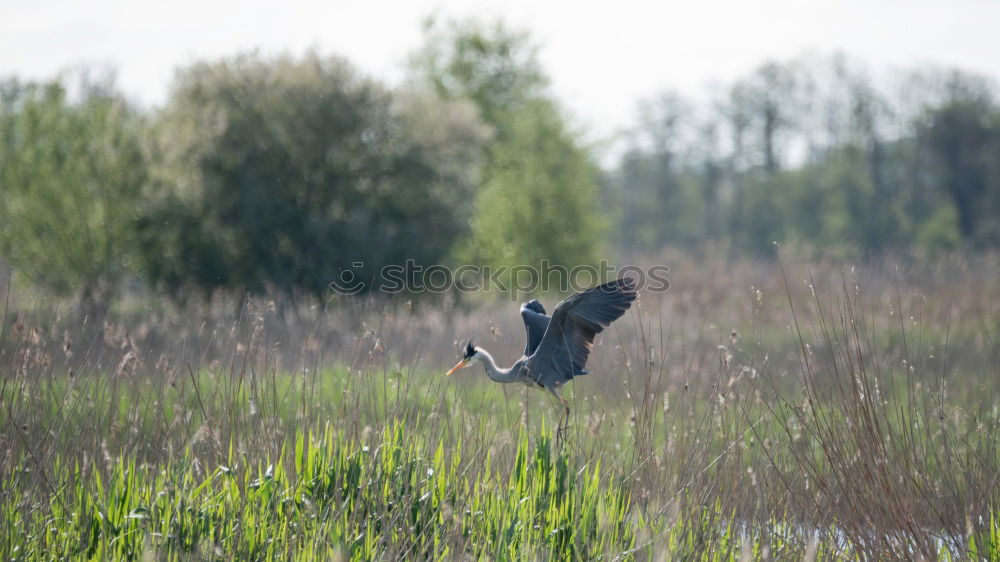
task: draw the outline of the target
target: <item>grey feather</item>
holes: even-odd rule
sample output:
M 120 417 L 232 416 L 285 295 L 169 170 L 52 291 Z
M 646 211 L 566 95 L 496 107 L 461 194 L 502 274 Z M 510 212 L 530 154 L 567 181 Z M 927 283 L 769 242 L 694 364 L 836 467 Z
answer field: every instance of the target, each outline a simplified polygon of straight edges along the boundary
M 637 296 L 635 282 L 627 277 L 598 286 L 565 299 L 556 308 L 541 341 L 527 362 L 527 367 L 534 376 L 536 381 L 546 387 L 557 387 L 578 374 L 586 374 L 585 367 L 596 334 L 601 332 L 615 320 L 621 317 Z
M 538 300 L 532 300 L 521 305 L 520 312 L 525 325 L 527 338 L 523 356 L 529 356 L 533 354 L 541 341 L 544 334 L 549 323 L 550 319 L 545 313 L 544 308 Z

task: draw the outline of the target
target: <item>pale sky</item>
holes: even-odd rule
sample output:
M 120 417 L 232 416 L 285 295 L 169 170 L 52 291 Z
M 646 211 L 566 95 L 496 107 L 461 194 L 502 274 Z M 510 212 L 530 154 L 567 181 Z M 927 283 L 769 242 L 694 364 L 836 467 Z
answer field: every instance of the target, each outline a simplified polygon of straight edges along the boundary
M 118 84 L 126 93 L 148 107 L 163 103 L 174 68 L 199 59 L 215 58 L 254 48 L 268 52 L 300 53 L 311 47 L 346 57 L 365 72 L 393 84 L 400 80 L 407 55 L 421 43 L 420 20 L 434 13 L 440 18 L 499 17 L 513 26 L 529 30 L 542 46 L 541 60 L 552 80 L 553 92 L 565 103 L 576 123 L 600 139 L 629 124 L 637 101 L 668 88 L 696 97 L 705 93 L 711 82 L 726 82 L 747 73 L 767 59 L 789 59 L 807 52 L 826 54 L 841 51 L 867 62 L 876 74 L 927 63 L 954 66 L 1000 78 L 1000 1 L 990 0 L 769 0 L 637 1 L 589 2 L 578 0 L 469 0 L 380 0 L 330 1 L 186 0 L 161 1 L 121 0 L 0 0 L 0 74 L 40 80 L 79 63 L 108 65 L 118 70 Z

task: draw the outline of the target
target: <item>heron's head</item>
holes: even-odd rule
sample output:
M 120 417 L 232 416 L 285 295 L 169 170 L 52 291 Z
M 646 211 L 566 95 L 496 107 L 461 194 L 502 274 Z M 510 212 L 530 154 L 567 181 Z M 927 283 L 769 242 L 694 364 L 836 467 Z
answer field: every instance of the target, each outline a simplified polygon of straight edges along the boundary
M 447 371 L 446 375 L 451 375 L 455 372 L 461 369 L 469 366 L 475 362 L 481 359 L 478 348 L 476 348 L 470 339 L 465 348 L 463 358 L 450 369 Z

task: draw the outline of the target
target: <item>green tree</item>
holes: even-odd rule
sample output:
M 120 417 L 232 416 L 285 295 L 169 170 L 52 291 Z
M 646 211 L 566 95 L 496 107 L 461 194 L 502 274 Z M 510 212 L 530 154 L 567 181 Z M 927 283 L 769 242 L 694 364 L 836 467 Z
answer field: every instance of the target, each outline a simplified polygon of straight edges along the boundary
M 472 236 L 458 253 L 460 259 L 498 266 L 538 266 L 543 259 L 554 265 L 572 266 L 596 263 L 605 225 L 598 212 L 598 168 L 566 123 L 555 101 L 546 92 L 547 81 L 536 58 L 536 50 L 526 34 L 510 31 L 501 24 L 487 25 L 474 22 L 452 23 L 443 28 L 428 23 L 426 45 L 413 58 L 413 83 L 448 100 L 467 100 L 473 102 L 495 134 L 484 150 L 483 187 L 477 196 L 472 221 Z
M 490 147 L 486 182 L 476 201 L 476 208 L 472 219 L 473 235 L 466 251 L 470 257 L 490 264 L 510 266 L 523 265 L 535 266 L 545 260 L 554 265 L 576 266 L 594 264 L 603 225 L 593 205 L 597 195 L 596 169 L 565 131 L 561 119 L 547 100 L 536 100 L 533 104 L 526 105 L 510 125 L 513 133 Z
M 88 311 L 100 311 L 110 300 L 120 281 L 132 270 L 134 255 L 132 228 L 135 205 L 145 178 L 145 165 L 139 146 L 142 121 L 108 80 L 94 81 L 83 78 L 75 88 L 78 93 L 71 95 L 62 79 L 46 83 L 23 83 L 7 79 L 0 88 L 0 251 L 18 273 L 23 274 L 34 284 L 64 296 L 80 296 Z
M 977 245 L 995 245 L 1000 243 L 1000 225 L 995 218 L 1000 210 L 997 204 L 1000 200 L 1000 165 L 997 160 L 1000 153 L 1000 113 L 991 86 L 970 76 L 954 73 L 945 80 L 946 97 L 943 103 L 929 110 L 918 126 L 918 134 L 921 145 L 929 157 L 929 173 L 939 189 L 950 197 L 958 216 L 958 225 L 963 238 Z
M 411 79 L 418 90 L 429 91 L 445 99 L 469 99 L 479 110 L 484 121 L 494 127 L 499 141 L 507 134 L 515 134 L 512 116 L 533 100 L 546 98 L 547 79 L 537 59 L 537 49 L 526 32 L 511 30 L 501 22 L 485 24 L 474 21 L 450 21 L 444 25 L 430 18 L 424 23 L 425 43 L 411 58 Z
M 397 94 L 361 75 L 343 59 L 310 54 L 301 59 L 247 54 L 219 62 L 195 64 L 179 73 L 169 103 L 157 120 L 153 150 L 155 165 L 149 195 L 151 203 L 139 224 L 139 236 L 149 276 L 176 292 L 191 284 L 207 290 L 217 287 L 240 287 L 255 291 L 301 291 L 321 296 L 348 269 L 370 289 L 381 287 L 383 266 L 413 261 L 419 264 L 438 263 L 465 229 L 479 149 L 486 132 L 470 107 Z
M 953 71 L 913 73 L 892 92 L 877 88 L 862 66 L 840 55 L 819 62 L 767 63 L 726 89 L 715 103 L 699 111 L 667 94 L 646 104 L 616 170 L 606 176 L 605 201 L 617 209 L 618 243 L 629 250 L 637 244 L 654 251 L 665 245 L 689 246 L 722 240 L 735 252 L 772 256 L 774 240 L 815 253 L 872 258 L 891 250 L 955 248 L 963 243 L 979 247 L 995 247 L 1000 239 L 1000 126 L 995 84 L 984 78 Z
M 629 148 L 623 157 L 615 178 L 619 186 L 610 202 L 620 209 L 621 223 L 615 236 L 623 243 L 649 249 L 657 249 L 667 245 L 690 247 L 703 240 L 708 223 L 707 209 L 714 200 L 717 178 L 712 176 L 713 164 L 709 158 L 689 159 L 688 137 L 698 137 L 698 142 L 711 143 L 711 132 L 694 131 L 691 105 L 677 94 L 670 92 L 639 103 L 640 125 L 628 135 Z

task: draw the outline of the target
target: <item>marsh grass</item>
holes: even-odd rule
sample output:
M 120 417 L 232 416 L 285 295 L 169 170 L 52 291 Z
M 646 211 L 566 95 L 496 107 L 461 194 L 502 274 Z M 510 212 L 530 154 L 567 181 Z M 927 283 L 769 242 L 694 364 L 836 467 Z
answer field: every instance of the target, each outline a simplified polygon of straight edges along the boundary
M 557 448 L 550 428 L 559 415 L 547 396 L 526 388 L 497 386 L 478 373 L 446 379 L 441 373 L 470 335 L 504 359 L 518 355 L 522 329 L 510 304 L 443 307 L 368 299 L 335 303 L 329 308 L 252 299 L 239 306 L 223 299 L 188 313 L 164 306 L 97 322 L 56 306 L 7 306 L 0 342 L 0 482 L 0 554 L 6 558 L 391 559 L 451 558 L 526 559 L 997 559 L 1000 554 L 1000 418 L 997 289 L 982 282 L 997 268 L 991 262 L 951 267 L 953 276 L 932 269 L 919 276 L 893 268 L 864 274 L 817 266 L 738 264 L 727 273 L 675 267 L 672 292 L 647 296 L 603 337 L 590 362 L 594 372 L 567 387 L 574 411 L 567 441 Z

